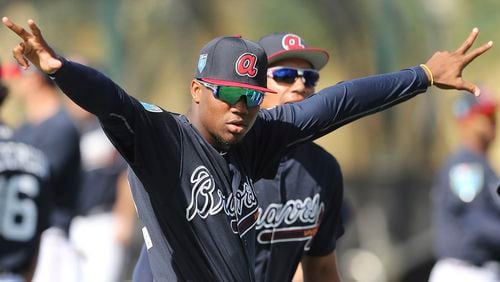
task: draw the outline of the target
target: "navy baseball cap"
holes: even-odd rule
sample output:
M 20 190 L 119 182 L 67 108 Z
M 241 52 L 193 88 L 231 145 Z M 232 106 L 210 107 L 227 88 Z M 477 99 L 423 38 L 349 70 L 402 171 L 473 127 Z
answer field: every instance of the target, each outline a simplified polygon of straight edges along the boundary
M 482 88 L 481 91 L 481 96 L 477 97 L 474 96 L 469 93 L 463 93 L 456 101 L 454 105 L 454 114 L 457 119 L 462 120 L 476 114 L 489 115 L 494 114 L 497 108 L 497 104 L 492 95 L 486 90 Z
M 203 81 L 217 85 L 242 87 L 265 92 L 276 93 L 275 91 L 267 88 L 267 57 L 263 48 L 258 44 L 249 40 L 244 39 L 238 36 L 225 36 L 213 39 L 209 42 L 201 49 L 194 77 Z
M 263 47 L 268 57 L 268 63 L 271 64 L 285 59 L 296 58 L 303 59 L 311 63 L 314 69 L 319 70 L 324 67 L 329 60 L 329 53 L 325 50 L 320 48 L 308 47 L 307 45 L 301 37 L 295 34 L 291 33 L 279 32 L 281 33 L 274 33 L 263 37 L 259 40 L 259 44 Z

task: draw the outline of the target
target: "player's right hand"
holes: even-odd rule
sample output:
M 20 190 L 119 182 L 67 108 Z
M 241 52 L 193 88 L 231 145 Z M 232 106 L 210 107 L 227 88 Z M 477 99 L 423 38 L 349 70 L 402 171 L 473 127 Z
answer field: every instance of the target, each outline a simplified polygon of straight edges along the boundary
M 29 68 L 30 63 L 34 65 L 42 71 L 48 74 L 55 73 L 62 66 L 62 62 L 58 58 L 55 53 L 46 42 L 43 37 L 40 30 L 32 19 L 28 20 L 28 25 L 31 31 L 31 33 L 16 24 L 6 17 L 2 17 L 2 21 L 4 25 L 18 35 L 23 41 L 13 48 L 13 55 L 17 62 L 25 69 Z

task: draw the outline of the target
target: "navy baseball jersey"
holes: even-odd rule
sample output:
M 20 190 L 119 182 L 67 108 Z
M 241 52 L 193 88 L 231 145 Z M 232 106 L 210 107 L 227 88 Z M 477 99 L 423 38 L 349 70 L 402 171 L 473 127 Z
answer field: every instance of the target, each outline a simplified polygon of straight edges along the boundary
M 46 120 L 39 124 L 26 123 L 14 132 L 14 138 L 32 145 L 42 151 L 48 158 L 53 179 L 52 190 L 54 208 L 50 216 L 50 226 L 56 226 L 68 231 L 70 222 L 75 213 L 76 200 L 80 183 L 81 172 L 79 142 L 79 134 L 68 113 L 62 107 L 58 112 Z
M 41 233 L 47 226 L 50 206 L 49 201 L 48 188 L 50 177 L 50 173 L 48 161 L 42 152 L 30 145 L 10 139 L 0 139 L 0 273 L 21 273 L 30 269 L 37 252 Z
M 434 201 L 436 240 L 436 255 L 440 258 L 455 258 L 471 262 L 477 265 L 490 261 L 500 262 L 500 200 L 496 193 L 496 186 L 499 179 L 485 157 L 463 147 L 450 157 L 446 162 L 439 174 L 433 191 Z
M 335 250 L 336 239 L 343 234 L 343 227 L 340 214 L 343 197 L 343 180 L 339 164 L 335 158 L 319 146 L 313 143 L 306 143 L 293 150 L 282 159 L 274 179 L 261 179 L 255 183 L 255 190 L 259 204 L 259 216 L 256 226 L 256 260 L 255 275 L 257 281 L 290 281 L 303 254 L 314 256 L 321 256 L 329 254 Z M 164 250 L 148 252 L 151 259 L 148 258 L 146 245 L 141 251 L 140 256 L 134 271 L 134 281 L 140 282 L 153 281 L 151 269 L 155 269 L 155 273 L 165 270 L 165 266 L 156 264 L 162 260 L 155 256 L 161 256 Z M 162 236 L 158 231 L 150 235 L 145 227 L 144 230 L 148 248 L 151 241 L 158 241 L 155 237 Z M 138 206 L 139 211 L 144 209 L 143 204 L 148 201 L 140 200 Z M 162 277 L 166 277 L 168 273 L 163 273 Z M 140 217 L 143 222 L 148 219 Z M 166 281 L 176 278 L 170 277 Z M 142 190 L 137 189 L 136 194 Z
M 295 149 L 283 158 L 274 179 L 262 179 L 255 183 L 255 189 L 259 205 L 259 216 L 256 226 L 256 275 L 257 281 L 291 281 L 302 255 L 321 256 L 329 254 L 335 250 L 336 239 L 342 235 L 344 230 L 341 221 L 341 211 L 343 196 L 343 180 L 339 164 L 335 158 L 319 146 L 313 143 L 307 143 Z
M 221 153 L 208 143 L 186 117 L 168 112 L 156 106 L 139 102 L 102 74 L 90 68 L 63 59 L 63 66 L 53 76 L 60 88 L 74 101 L 88 111 L 98 116 L 107 135 L 128 163 L 143 186 L 142 193 L 147 193 L 149 210 L 158 226 L 145 226 L 149 229 L 160 228 L 162 243 L 152 242 L 150 250 L 154 250 L 156 245 L 165 246 L 166 251 L 157 263 L 164 266 L 170 277 L 175 277 L 179 280 L 204 281 L 254 281 L 255 245 L 255 226 L 258 215 L 258 204 L 254 189 L 254 182 L 264 177 L 273 178 L 280 160 L 292 147 L 321 136 L 351 121 L 408 99 L 427 90 L 428 81 L 424 71 L 417 67 L 390 74 L 375 76 L 341 83 L 323 90 L 319 94 L 299 103 L 280 106 L 273 109 L 260 111 L 254 125 L 242 141 Z M 153 274 L 156 280 L 163 281 L 168 278 L 158 275 L 153 268 Z

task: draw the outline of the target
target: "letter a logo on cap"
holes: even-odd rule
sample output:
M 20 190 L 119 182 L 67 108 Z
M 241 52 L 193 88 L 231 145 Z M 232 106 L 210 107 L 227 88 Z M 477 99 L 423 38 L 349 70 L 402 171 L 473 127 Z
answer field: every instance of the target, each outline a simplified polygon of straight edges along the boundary
M 300 37 L 294 34 L 286 34 L 282 39 L 282 45 L 285 50 L 302 49 L 306 47 L 302 44 L 301 39 Z
M 243 76 L 254 77 L 258 74 L 258 70 L 256 66 L 257 60 L 257 56 L 251 53 L 243 53 L 237 60 L 235 65 L 235 69 L 238 75 Z

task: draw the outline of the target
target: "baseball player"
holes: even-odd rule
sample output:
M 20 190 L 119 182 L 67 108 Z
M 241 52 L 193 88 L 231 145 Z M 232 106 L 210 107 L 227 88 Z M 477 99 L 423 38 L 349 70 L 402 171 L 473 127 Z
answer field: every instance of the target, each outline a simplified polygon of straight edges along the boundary
M 290 281 L 300 261 L 305 281 L 340 281 L 336 265 L 335 249 L 336 239 L 342 235 L 343 231 L 340 214 L 343 197 L 343 180 L 339 164 L 335 158 L 313 142 L 309 142 L 291 151 L 281 160 L 277 173 L 273 179 L 263 179 L 255 183 L 255 189 L 259 204 L 259 216 L 256 226 L 256 277 L 258 281 Z M 258 41 L 268 55 L 268 87 L 278 93 L 274 95 L 266 95 L 261 108 L 271 108 L 282 104 L 300 102 L 315 93 L 315 86 L 319 78 L 319 71 L 328 61 L 329 55 L 325 50 L 307 46 L 304 40 L 296 34 L 286 33 L 275 33 L 263 37 Z
M 77 216 L 72 220 L 69 233 L 71 242 L 79 254 L 79 282 L 110 282 L 119 281 L 126 259 L 126 248 L 130 243 L 136 219 L 137 218 L 126 176 L 127 165 L 107 138 L 94 115 L 85 111 L 75 104 L 68 101 L 68 107 L 77 124 L 80 131 L 80 148 L 83 169 L 81 189 L 77 199 Z
M 48 187 L 50 179 L 50 173 L 48 161 L 42 152 L 30 145 L 13 139 L 12 135 L 0 134 L 0 282 L 16 282 L 31 281 L 36 263 L 41 233 L 48 226 L 48 218 L 50 209 Z M 0 108 L 7 94 L 7 89 L 0 80 Z M 5 128 L 4 124 L 0 122 L 0 127 Z M 2 134 L 8 131 L 1 130 Z
M 431 272 L 430 281 L 436 282 L 445 281 L 500 281 L 500 200 L 496 193 L 497 185 L 499 178 L 489 162 L 487 154 L 495 135 L 497 105 L 493 97 L 486 95 L 476 98 L 472 96 L 463 94 L 457 101 L 455 105 L 455 115 L 457 119 L 460 135 L 460 147 L 448 158 L 440 172 L 433 189 L 434 203 L 434 210 L 435 248 L 438 261 Z
M 275 93 L 266 86 L 267 60 L 265 52 L 257 43 L 238 37 L 218 37 L 207 43 L 201 50 L 193 79 L 190 84 L 191 105 L 185 115 L 171 113 L 157 106 L 138 101 L 105 76 L 94 69 L 69 61 L 57 55 L 46 42 L 34 21 L 28 20 L 29 32 L 5 17 L 3 23 L 21 38 L 22 42 L 13 49 L 14 58 L 25 68 L 32 64 L 52 76 L 60 88 L 75 102 L 98 117 L 107 135 L 127 161 L 142 186 L 131 183 L 135 199 L 143 198 L 142 205 L 136 202 L 140 219 L 147 217 L 146 230 L 160 233 L 159 242 L 152 240 L 146 243 L 150 252 L 162 252 L 159 262 L 151 263 L 153 275 L 157 281 L 185 280 L 198 281 L 255 281 L 255 227 L 258 216 L 258 203 L 253 187 L 256 180 L 275 176 L 280 159 L 293 147 L 312 140 L 358 118 L 384 109 L 424 92 L 434 83 L 440 87 L 467 89 L 478 93 L 475 85 L 461 79 L 461 72 L 465 66 L 492 46 L 491 42 L 468 52 L 478 34 L 476 29 L 456 52 L 438 52 L 423 66 L 417 66 L 398 72 L 347 81 L 328 88 L 301 102 L 259 111 L 264 92 Z
M 76 200 L 79 190 L 81 173 L 79 141 L 79 133 L 69 114 L 64 107 L 61 94 L 53 81 L 46 74 L 34 69 L 26 71 L 21 71 L 19 75 L 10 79 L 12 94 L 20 98 L 26 110 L 26 121 L 13 133 L 16 139 L 32 145 L 42 151 L 48 158 L 54 180 L 51 186 L 54 206 L 49 219 L 50 228 L 46 230 L 42 236 L 38 267 L 33 280 L 44 282 L 71 281 L 74 277 L 76 262 L 76 255 L 69 241 L 68 232 L 70 223 L 75 214 Z

